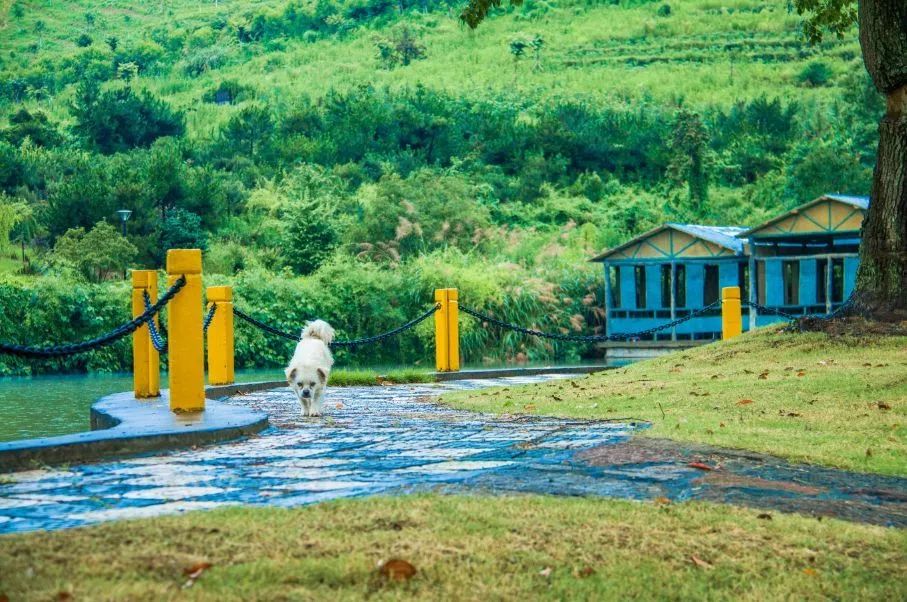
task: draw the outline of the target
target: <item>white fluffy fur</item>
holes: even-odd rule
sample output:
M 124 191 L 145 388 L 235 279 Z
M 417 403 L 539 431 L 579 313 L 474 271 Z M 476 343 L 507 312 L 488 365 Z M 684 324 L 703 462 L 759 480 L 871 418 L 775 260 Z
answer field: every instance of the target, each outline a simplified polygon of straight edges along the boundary
M 297 345 L 293 356 L 285 372 L 289 386 L 294 392 L 302 405 L 304 416 L 321 416 L 323 399 L 333 363 L 333 359 L 329 346 L 334 336 L 334 329 L 324 320 L 316 320 L 309 323 L 303 328 L 300 341 Z

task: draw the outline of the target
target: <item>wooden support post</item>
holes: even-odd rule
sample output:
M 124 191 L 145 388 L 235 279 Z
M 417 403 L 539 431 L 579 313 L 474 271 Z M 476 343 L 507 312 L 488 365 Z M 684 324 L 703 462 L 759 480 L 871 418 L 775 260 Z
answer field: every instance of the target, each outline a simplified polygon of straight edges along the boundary
M 740 287 L 736 286 L 724 287 L 722 291 L 722 339 L 724 340 L 739 336 L 742 332 L 742 315 L 741 310 Z
M 152 344 L 148 325 L 143 325 L 133 333 L 133 358 L 134 392 L 136 398 L 145 398 L 156 397 L 160 395 L 160 365 L 159 354 Z M 145 312 L 144 292 L 148 292 L 152 304 L 157 301 L 157 272 L 153 270 L 132 270 L 132 314 L 135 319 Z
M 213 303 L 216 309 L 207 331 L 208 383 L 214 385 L 232 384 L 235 380 L 234 359 L 234 336 L 232 288 L 228 286 L 216 286 L 207 288 L 207 299 L 209 304 Z
M 170 388 L 170 409 L 175 412 L 191 412 L 204 410 L 205 405 L 204 382 L 204 357 L 202 287 L 202 255 L 199 249 L 170 249 L 167 254 L 168 286 L 172 286 L 182 275 L 187 283 L 170 302 L 168 308 L 169 328 L 168 352 Z

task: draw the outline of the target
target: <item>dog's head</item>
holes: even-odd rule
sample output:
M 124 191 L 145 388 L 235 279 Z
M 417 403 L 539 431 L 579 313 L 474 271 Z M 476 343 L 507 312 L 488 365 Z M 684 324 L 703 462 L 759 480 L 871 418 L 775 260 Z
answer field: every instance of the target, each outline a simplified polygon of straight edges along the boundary
M 302 366 L 288 367 L 285 372 L 289 386 L 295 393 L 300 401 L 314 399 L 322 392 L 327 383 L 328 374 L 322 367 Z

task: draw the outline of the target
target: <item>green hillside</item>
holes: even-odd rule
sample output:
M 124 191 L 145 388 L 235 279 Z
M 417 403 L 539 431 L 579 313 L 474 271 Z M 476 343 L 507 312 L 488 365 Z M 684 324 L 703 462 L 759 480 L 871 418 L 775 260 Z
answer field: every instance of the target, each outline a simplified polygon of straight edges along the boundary
M 0 304 L 33 290 L 68 308 L 57 293 L 33 282 L 49 274 L 96 296 L 123 294 L 114 281 L 126 266 L 160 267 L 166 248 L 197 245 L 206 249 L 206 271 L 234 283 L 251 305 L 294 328 L 303 316 L 323 315 L 352 337 L 402 322 L 423 307 L 435 286 L 458 286 L 470 304 L 531 326 L 589 332 L 602 329 L 601 277 L 585 258 L 665 220 L 746 225 L 825 192 L 866 194 L 869 186 L 881 100 L 870 90 L 855 34 L 811 47 L 800 36 L 800 20 L 785 0 L 542 2 L 499 10 L 475 32 L 456 19 L 462 5 L 435 0 L 265 1 L 12 1 L 0 7 L 0 266 L 13 271 L 0 286 Z M 467 360 L 577 356 L 587 350 L 465 330 Z M 427 333 L 382 350 L 384 361 L 425 352 Z M 241 362 L 263 364 L 281 357 L 262 342 L 239 351 Z M 71 336 L 96 332 L 113 315 L 96 322 L 73 320 Z M 26 340 L 51 336 L 39 328 L 24 332 L 0 319 L 0 328 Z M 116 209 L 132 209 L 126 240 L 116 234 Z M 122 358 L 75 362 L 71 370 L 126 361 Z M 347 304 L 372 299 L 352 316 Z

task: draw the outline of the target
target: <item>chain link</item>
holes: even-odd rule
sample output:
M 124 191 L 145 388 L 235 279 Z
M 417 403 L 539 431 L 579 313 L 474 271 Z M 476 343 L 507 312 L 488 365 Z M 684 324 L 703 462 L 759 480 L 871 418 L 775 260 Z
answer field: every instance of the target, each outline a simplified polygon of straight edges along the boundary
M 499 327 L 531 336 L 561 341 L 589 343 L 597 342 L 620 341 L 645 337 L 660 331 L 675 327 L 698 316 L 720 307 L 720 300 L 693 312 L 688 315 L 654 327 L 633 333 L 627 333 L 599 335 L 577 335 L 546 332 L 527 328 L 498 319 L 468 307 L 460 305 L 460 310 L 478 320 L 493 324 Z
M 153 319 L 148 322 L 148 324 L 150 339 L 153 347 L 161 354 L 166 354 L 168 350 L 168 346 L 167 343 L 159 331 L 155 320 Z M 143 298 L 146 310 L 146 311 L 152 306 L 150 295 L 147 290 L 143 290 Z
M 792 322 L 798 321 L 802 319 L 827 320 L 831 320 L 836 318 L 851 310 L 855 301 L 855 293 L 852 293 L 844 303 L 830 313 L 822 314 L 804 314 L 800 315 L 792 314 L 776 308 L 765 306 L 755 302 L 745 301 L 742 302 L 742 307 L 749 307 L 756 310 L 758 313 L 775 315 L 786 319 Z
M 439 302 L 419 316 L 392 330 L 373 336 L 349 340 L 336 340 L 331 343 L 331 347 L 348 347 L 353 348 L 383 341 L 411 329 L 431 316 L 442 307 Z M 240 310 L 234 306 L 234 314 L 241 319 L 265 332 L 290 340 L 299 342 L 299 336 L 281 330 L 265 323 Z
M 161 310 L 183 287 L 186 283 L 186 279 L 181 276 L 174 284 L 161 298 L 158 302 L 146 309 L 144 313 L 130 321 L 100 336 L 83 342 L 43 347 L 30 347 L 16 344 L 0 343 L 0 354 L 12 355 L 33 358 L 45 358 L 62 357 L 94 350 L 111 344 L 133 332 L 143 325 L 150 323 Z
M 203 322 L 203 332 L 207 332 L 217 310 L 217 304 L 212 302 L 208 305 L 208 310 Z

